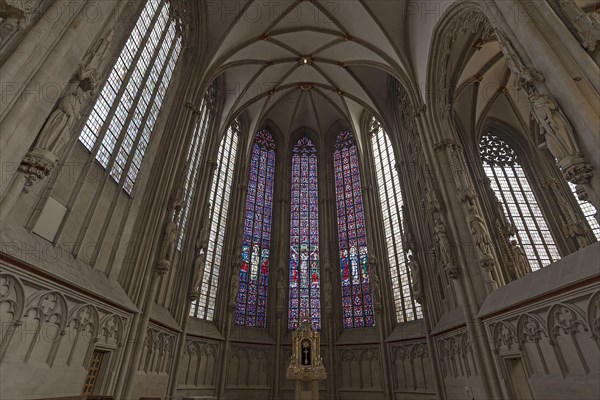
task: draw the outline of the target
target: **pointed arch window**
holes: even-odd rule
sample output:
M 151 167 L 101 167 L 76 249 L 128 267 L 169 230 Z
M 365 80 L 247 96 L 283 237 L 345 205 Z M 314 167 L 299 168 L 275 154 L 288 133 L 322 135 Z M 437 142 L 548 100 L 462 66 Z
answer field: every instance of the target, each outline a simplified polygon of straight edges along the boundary
M 317 151 L 310 138 L 300 138 L 292 150 L 291 216 L 290 247 L 288 328 L 295 331 L 304 316 L 310 318 L 315 329 L 320 329 L 320 286 L 318 196 L 317 163 Z
M 78 139 L 126 193 L 131 194 L 148 144 L 181 50 L 181 38 L 176 27 L 178 20 L 171 14 L 169 2 L 164 0 L 148 0 L 127 41 L 109 75 Z
M 252 150 L 249 175 L 242 247 L 242 264 L 240 270 L 240 286 L 238 292 L 235 324 L 255 327 L 266 327 L 266 316 L 269 270 L 269 262 L 272 212 L 276 147 L 272 136 L 266 129 L 257 133 Z
M 343 315 L 343 324 L 345 328 L 364 327 L 374 326 L 374 310 L 367 266 L 368 261 L 367 248 L 367 240 L 359 165 L 358 152 L 353 133 L 344 130 L 338 135 L 334 148 L 334 167 L 336 188 L 337 216 Z
M 480 152 L 485 173 L 490 180 L 492 188 L 502 204 L 505 213 L 517 229 L 517 240 L 525 252 L 533 271 L 560 259 L 560 255 L 547 223 L 537 201 L 528 179 L 517 155 L 507 142 L 488 132 L 482 139 L 480 143 Z
M 403 247 L 403 216 L 402 212 L 403 202 L 400 180 L 396 166 L 396 162 L 391 142 L 387 133 L 377 121 L 373 118 L 370 125 L 371 141 L 382 213 L 392 286 L 397 322 L 404 322 L 422 318 L 421 306 L 417 303 L 413 297 L 411 289 L 411 278 L 408 272 L 407 263 L 407 255 Z
M 217 159 L 217 165 L 211 185 L 210 198 L 210 207 L 208 216 L 210 224 L 205 260 L 205 264 L 199 285 L 199 298 L 192 304 L 190 315 L 202 319 L 213 320 L 222 258 L 224 238 L 235 165 L 238 144 L 239 126 L 235 121 L 229 128 L 219 147 Z
M 209 106 L 214 101 L 214 91 L 209 89 L 209 92 L 205 95 L 201 104 L 192 142 L 189 148 L 186 163 L 186 176 L 184 184 L 184 195 L 185 195 L 183 207 L 179 219 L 178 226 L 181 227 L 178 240 L 178 250 L 181 250 L 185 236 L 192 199 L 195 192 L 196 184 L 198 180 L 198 174 L 201 160 L 212 117 L 211 110 Z

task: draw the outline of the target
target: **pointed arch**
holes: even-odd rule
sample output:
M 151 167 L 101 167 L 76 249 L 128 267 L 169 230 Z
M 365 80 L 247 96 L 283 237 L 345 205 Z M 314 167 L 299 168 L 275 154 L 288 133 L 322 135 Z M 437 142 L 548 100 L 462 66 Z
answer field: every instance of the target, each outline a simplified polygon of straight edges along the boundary
M 362 188 L 359 167 L 358 151 L 354 135 L 348 131 L 342 131 L 337 137 L 334 147 L 334 166 L 336 189 L 338 234 L 343 313 L 343 324 L 344 328 L 365 327 L 370 327 L 375 325 L 373 303 L 367 266 L 368 262 L 367 238 L 362 193 Z
M 315 329 L 320 329 L 320 278 L 319 255 L 319 233 L 317 149 L 311 140 L 305 136 L 298 140 L 292 150 L 290 234 L 289 302 L 288 315 L 288 326 L 291 331 L 296 329 L 304 316 L 309 317 Z
M 201 239 L 202 245 L 206 246 L 204 253 L 198 256 L 201 260 L 204 256 L 204 266 L 198 266 L 201 270 L 198 285 L 194 290 L 199 289 L 198 299 L 193 302 L 189 314 L 195 317 L 212 321 L 214 316 L 219 278 L 222 261 L 223 246 L 230 199 L 238 147 L 239 124 L 236 120 L 228 129 L 220 144 L 216 160 L 217 164 L 212 181 L 208 209 L 209 224 L 208 231 L 203 232 Z
M 523 168 L 518 155 L 508 143 L 499 137 L 491 133 L 486 133 L 482 138 L 480 144 L 480 154 L 486 176 L 490 179 L 491 186 L 502 205 L 505 213 L 517 229 L 516 237 L 520 245 L 525 252 L 531 268 L 534 271 L 561 258 L 553 237 Z
M 370 117 L 369 126 L 376 178 L 381 206 L 390 271 L 391 281 L 396 313 L 396 321 L 399 323 L 422 318 L 421 306 L 417 303 L 412 292 L 412 278 L 409 273 L 407 256 L 403 241 L 404 234 L 403 229 L 404 225 L 403 216 L 403 197 L 400 179 L 396 166 L 396 159 L 390 137 L 381 124 L 375 117 Z
M 270 243 L 271 233 L 271 218 L 272 214 L 276 147 L 273 137 L 267 129 L 258 132 L 255 137 L 251 155 L 242 243 L 242 262 L 240 270 L 240 285 L 237 297 L 237 306 L 235 318 L 236 325 L 266 328 L 266 318 L 269 270 Z

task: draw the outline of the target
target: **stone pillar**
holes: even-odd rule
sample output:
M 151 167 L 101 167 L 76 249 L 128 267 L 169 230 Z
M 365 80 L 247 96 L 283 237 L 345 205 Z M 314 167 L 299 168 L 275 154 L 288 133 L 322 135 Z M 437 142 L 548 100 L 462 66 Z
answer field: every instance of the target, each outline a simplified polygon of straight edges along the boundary
M 132 390 L 134 385 L 135 377 L 144 345 L 144 342 L 154 302 L 160 279 L 168 272 L 173 263 L 176 250 L 179 229 L 178 225 L 179 215 L 184 201 L 183 184 L 177 186 L 175 195 L 170 200 L 166 215 L 167 220 L 163 232 L 162 242 L 159 255 L 151 276 L 149 286 L 142 308 L 142 312 L 132 333 L 136 337 L 130 349 L 131 355 L 127 369 L 122 365 L 122 369 L 127 371 L 123 381 L 121 374 L 117 389 L 116 396 L 126 399 L 130 398 Z

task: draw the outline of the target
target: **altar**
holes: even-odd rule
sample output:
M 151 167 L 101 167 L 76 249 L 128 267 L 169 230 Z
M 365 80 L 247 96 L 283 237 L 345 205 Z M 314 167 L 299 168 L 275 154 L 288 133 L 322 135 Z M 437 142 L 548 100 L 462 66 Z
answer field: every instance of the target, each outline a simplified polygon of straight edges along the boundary
M 292 354 L 285 378 L 291 380 L 295 380 L 295 400 L 319 400 L 319 381 L 327 379 L 327 375 L 320 353 L 320 333 L 314 329 L 309 319 L 304 319 L 298 328 L 293 334 L 292 341 Z

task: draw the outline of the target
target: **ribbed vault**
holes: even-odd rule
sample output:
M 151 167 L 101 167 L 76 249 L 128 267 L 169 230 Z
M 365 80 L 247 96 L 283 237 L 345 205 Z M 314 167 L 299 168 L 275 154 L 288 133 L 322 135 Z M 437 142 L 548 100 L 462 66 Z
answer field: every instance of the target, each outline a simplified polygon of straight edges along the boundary
M 211 79 L 220 76 L 224 77 L 226 95 L 221 123 L 222 130 L 237 116 L 246 111 L 250 124 L 250 131 L 256 131 L 268 120 L 275 124 L 286 135 L 302 127 L 324 134 L 336 121 L 356 130 L 361 113 L 366 110 L 380 118 L 380 110 L 386 99 L 385 81 L 389 74 L 401 80 L 407 75 L 405 54 L 400 50 L 404 47 L 402 34 L 395 34 L 393 40 L 389 32 L 396 32 L 405 19 L 405 2 L 376 1 L 372 2 L 340 0 L 336 1 L 286 0 L 275 2 L 264 0 L 250 0 L 229 8 L 228 27 L 212 26 L 209 32 L 213 46 L 207 68 L 207 77 Z M 224 12 L 213 8 L 212 13 Z M 235 11 L 235 18 L 231 18 L 231 11 Z
M 529 130 L 530 113 L 531 107 L 525 93 L 519 89 L 514 77 L 510 72 L 497 40 L 493 37 L 487 43 L 477 43 L 472 56 L 461 73 L 455 92 L 454 101 L 455 109 L 463 124 L 465 131 L 482 133 L 481 131 L 490 120 L 500 120 L 511 126 L 516 130 L 524 132 Z

